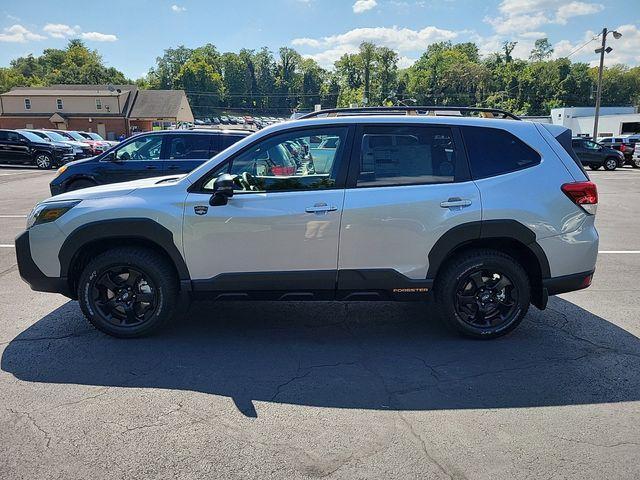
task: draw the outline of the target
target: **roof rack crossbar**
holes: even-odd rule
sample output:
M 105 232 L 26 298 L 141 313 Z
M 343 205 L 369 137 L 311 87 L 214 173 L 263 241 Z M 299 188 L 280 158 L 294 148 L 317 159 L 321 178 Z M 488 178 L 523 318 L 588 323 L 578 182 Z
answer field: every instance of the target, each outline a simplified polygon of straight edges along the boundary
M 465 113 L 478 113 L 487 118 L 501 118 L 506 119 L 521 120 L 518 116 L 504 110 L 494 108 L 474 107 L 440 106 L 394 106 L 390 107 L 360 107 L 323 109 L 309 113 L 298 119 L 305 119 L 323 116 L 332 117 L 344 115 L 413 115 L 426 114 L 440 112 L 459 112 L 461 115 Z

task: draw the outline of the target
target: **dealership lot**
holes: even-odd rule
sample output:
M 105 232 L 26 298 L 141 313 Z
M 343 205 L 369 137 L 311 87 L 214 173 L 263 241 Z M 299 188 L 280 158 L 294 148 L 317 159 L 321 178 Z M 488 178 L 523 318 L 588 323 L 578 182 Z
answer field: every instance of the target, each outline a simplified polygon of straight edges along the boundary
M 640 275 L 640 222 L 636 216 L 640 191 L 640 169 L 588 172 L 599 188 L 600 201 L 597 224 L 601 235 L 600 255 L 593 287 L 552 299 L 545 313 L 532 309 L 521 327 L 508 337 L 487 343 L 454 337 L 433 319 L 424 304 L 358 303 L 195 303 L 186 319 L 151 339 L 120 341 L 97 333 L 86 324 L 76 303 L 59 296 L 33 292 L 19 279 L 12 244 L 34 202 L 47 197 L 48 183 L 55 173 L 26 169 L 0 168 L 0 478 L 155 478 L 204 476 L 230 478 L 529 478 L 637 478 L 640 474 L 640 368 L 640 309 L 637 286 Z

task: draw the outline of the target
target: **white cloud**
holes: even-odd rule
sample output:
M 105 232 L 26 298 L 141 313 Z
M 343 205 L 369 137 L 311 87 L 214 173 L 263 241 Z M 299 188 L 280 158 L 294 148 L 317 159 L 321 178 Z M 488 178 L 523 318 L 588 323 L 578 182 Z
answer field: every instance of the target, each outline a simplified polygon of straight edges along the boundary
M 108 34 L 97 32 L 83 32 L 79 25 L 71 26 L 64 24 L 53 24 L 49 23 L 43 27 L 43 31 L 53 38 L 68 38 L 75 37 L 90 41 L 103 42 L 113 42 L 117 40 L 117 36 L 113 34 Z
M 358 14 L 372 9 L 377 6 L 377 0 L 356 0 L 352 7 L 354 13 Z
M 187 10 L 186 7 L 180 6 L 176 4 L 174 4 L 171 6 L 171 10 L 174 12 L 179 13 L 183 12 Z
M 431 25 L 420 30 L 415 30 L 394 26 L 392 27 L 375 27 L 357 28 L 341 34 L 318 38 L 311 38 L 305 37 L 292 40 L 294 46 L 308 47 L 314 49 L 325 49 L 321 52 L 304 55 L 315 60 L 324 67 L 331 67 L 336 60 L 345 53 L 355 53 L 362 42 L 369 42 L 382 46 L 386 46 L 400 52 L 409 52 L 424 51 L 429 44 L 438 41 L 452 40 L 458 36 L 458 32 L 438 28 Z
M 32 32 L 20 24 L 16 24 L 9 27 L 4 28 L 0 36 L 0 42 L 7 42 L 24 43 L 30 41 L 44 40 L 46 37 L 42 35 Z
M 117 41 L 117 36 L 113 34 L 106 34 L 98 32 L 84 32 L 80 35 L 82 39 L 90 41 L 103 42 L 112 42 Z
M 503 0 L 498 9 L 501 15 L 497 16 L 488 16 L 484 18 L 484 22 L 492 25 L 496 33 L 503 35 L 525 33 L 544 25 L 551 24 L 567 25 L 569 19 L 574 17 L 598 13 L 604 9 L 603 4 L 574 1 L 558 6 L 557 0 Z
M 49 35 L 54 38 L 65 38 L 75 36 L 79 34 L 81 29 L 77 25 L 73 27 L 65 24 L 53 24 L 49 23 L 43 27 L 43 31 Z
M 400 56 L 398 60 L 398 68 L 399 68 L 403 69 L 408 68 L 414 64 L 417 60 L 406 56 Z

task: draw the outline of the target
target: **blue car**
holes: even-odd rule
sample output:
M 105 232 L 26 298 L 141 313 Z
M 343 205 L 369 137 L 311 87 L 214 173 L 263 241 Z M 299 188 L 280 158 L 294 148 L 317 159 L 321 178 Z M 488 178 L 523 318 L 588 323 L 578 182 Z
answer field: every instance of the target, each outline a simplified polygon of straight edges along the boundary
M 134 136 L 97 156 L 68 163 L 59 169 L 57 175 L 50 184 L 51 195 L 56 195 L 69 191 L 100 185 L 173 174 L 186 174 L 224 149 L 250 134 L 251 132 L 223 130 L 172 130 L 145 133 Z

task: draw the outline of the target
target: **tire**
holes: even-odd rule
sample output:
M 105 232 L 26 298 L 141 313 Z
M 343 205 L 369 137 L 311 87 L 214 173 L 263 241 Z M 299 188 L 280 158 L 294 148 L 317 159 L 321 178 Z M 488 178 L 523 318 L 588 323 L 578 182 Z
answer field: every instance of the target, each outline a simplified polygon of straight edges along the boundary
M 590 164 L 589 166 L 591 170 L 599 170 L 601 166 L 602 165 L 596 164 Z
M 173 268 L 164 258 L 153 251 L 142 248 L 130 247 L 119 247 L 105 252 L 92 259 L 81 273 L 78 284 L 78 299 L 83 314 L 94 327 L 104 333 L 119 338 L 132 338 L 147 335 L 157 330 L 168 322 L 174 315 L 178 302 L 178 280 Z
M 53 167 L 52 156 L 47 153 L 42 152 L 38 152 L 35 157 L 34 162 L 38 169 L 49 169 Z
M 79 179 L 81 180 L 76 180 L 71 183 L 67 188 L 65 191 L 73 191 L 91 187 L 98 185 L 96 183 L 90 180 L 84 179 Z
M 490 339 L 497 338 L 510 332 L 518 326 L 529 309 L 531 291 L 529 279 L 526 272 L 521 265 L 510 256 L 491 249 L 477 249 L 460 254 L 449 261 L 437 278 L 434 290 L 436 303 L 441 316 L 447 325 L 462 334 L 473 338 Z
M 618 162 L 616 158 L 612 157 L 607 157 L 609 158 L 606 158 L 603 165 L 604 165 L 604 169 L 608 171 L 615 171 L 618 166 Z
M 640 168 L 640 156 L 637 156 L 632 160 L 631 165 L 634 168 Z

